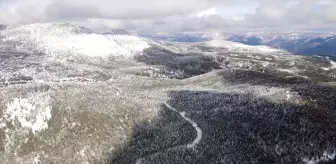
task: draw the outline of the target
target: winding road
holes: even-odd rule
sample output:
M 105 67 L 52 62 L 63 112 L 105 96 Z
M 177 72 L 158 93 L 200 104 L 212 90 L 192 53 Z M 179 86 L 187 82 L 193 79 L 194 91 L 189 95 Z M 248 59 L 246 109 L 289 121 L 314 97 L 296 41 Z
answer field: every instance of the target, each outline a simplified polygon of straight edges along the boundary
M 187 117 L 186 116 L 186 112 L 182 111 L 183 112 L 176 111 L 178 110 L 174 108 L 166 102 L 164 103 L 167 108 L 175 112 L 179 113 L 181 117 L 192 125 L 197 133 L 196 137 L 193 141 L 193 142 L 186 145 L 182 145 L 168 148 L 158 152 L 154 153 L 142 158 L 136 160 L 135 164 L 141 164 L 144 160 L 146 158 L 153 156 L 155 156 L 164 151 L 180 148 L 183 148 L 194 149 L 201 140 L 203 135 L 203 132 L 196 122 Z

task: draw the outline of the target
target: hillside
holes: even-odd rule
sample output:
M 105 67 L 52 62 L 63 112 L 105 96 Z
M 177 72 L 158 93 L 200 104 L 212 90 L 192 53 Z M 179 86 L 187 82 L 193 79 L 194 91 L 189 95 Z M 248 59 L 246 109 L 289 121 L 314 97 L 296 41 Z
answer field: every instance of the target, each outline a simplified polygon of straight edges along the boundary
M 183 163 L 187 164 L 202 163 L 291 163 L 305 164 L 336 162 L 336 63 L 329 58 L 293 55 L 286 51 L 264 46 L 252 46 L 217 39 L 194 43 L 186 43 L 153 40 L 134 35 L 123 30 L 116 30 L 104 33 L 98 33 L 92 30 L 63 23 L 47 23 L 15 26 L 4 26 L 0 33 L 0 162 L 9 164 L 16 163 L 114 163 L 118 164 Z

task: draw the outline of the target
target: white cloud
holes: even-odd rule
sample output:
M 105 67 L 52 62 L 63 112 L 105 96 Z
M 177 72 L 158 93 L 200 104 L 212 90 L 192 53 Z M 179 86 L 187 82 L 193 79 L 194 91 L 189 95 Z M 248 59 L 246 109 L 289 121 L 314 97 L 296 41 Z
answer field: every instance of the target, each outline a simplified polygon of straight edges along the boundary
M 0 3 L 1 14 L 3 15 L 2 21 L 11 21 L 4 16 L 15 17 L 24 17 L 24 19 L 34 21 L 33 17 L 37 17 L 41 20 L 64 20 L 77 20 L 90 18 L 119 19 L 145 19 L 159 17 L 163 17 L 175 15 L 183 15 L 200 11 L 222 3 L 218 0 L 175 0 L 121 0 L 123 1 L 117 0 L 2 0 Z M 20 24 L 21 19 L 16 19 Z M 32 12 L 31 15 L 28 11 Z
M 216 8 L 212 8 L 205 10 L 197 13 L 196 16 L 199 17 L 205 17 L 213 15 L 217 14 L 216 13 Z
M 272 30 L 293 30 L 322 29 L 335 30 L 336 18 L 336 2 L 332 0 L 225 0 L 164 0 L 64 0 L 0 0 L 0 23 L 7 24 L 15 24 L 39 22 L 62 21 L 72 22 L 94 28 L 123 28 L 136 31 L 144 31 L 148 30 L 157 31 L 212 31 L 251 30 L 265 29 Z

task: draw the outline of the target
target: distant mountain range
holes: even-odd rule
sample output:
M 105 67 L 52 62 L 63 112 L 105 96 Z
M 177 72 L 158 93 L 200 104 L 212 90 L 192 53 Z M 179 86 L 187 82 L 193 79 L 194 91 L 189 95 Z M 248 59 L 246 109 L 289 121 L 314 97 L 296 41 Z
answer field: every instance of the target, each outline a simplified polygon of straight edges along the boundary
M 288 34 L 275 35 L 270 34 L 266 35 L 261 34 L 261 35 L 238 34 L 230 35 L 225 38 L 227 40 L 246 44 L 251 45 L 265 45 L 286 50 L 296 54 L 309 55 L 321 55 L 336 56 L 336 34 L 307 33 L 290 33 Z
M 144 37 L 148 37 L 156 39 L 173 41 L 182 42 L 202 42 L 208 40 L 212 40 L 215 36 L 215 38 L 230 41 L 237 42 L 249 45 L 264 45 L 272 47 L 286 50 L 292 53 L 310 56 L 314 55 L 325 56 L 336 56 L 336 34 L 330 33 L 304 32 L 300 33 L 287 33 L 283 34 L 275 33 L 254 33 L 224 34 L 217 34 L 214 36 L 211 34 L 177 34 L 161 36 L 159 35 L 144 35 Z
M 210 40 L 208 37 L 201 34 L 183 34 L 169 35 L 165 35 L 147 34 L 143 34 L 140 36 L 147 38 L 149 38 L 159 40 L 171 41 L 180 42 L 189 42 L 193 43 L 198 42 L 202 42 Z

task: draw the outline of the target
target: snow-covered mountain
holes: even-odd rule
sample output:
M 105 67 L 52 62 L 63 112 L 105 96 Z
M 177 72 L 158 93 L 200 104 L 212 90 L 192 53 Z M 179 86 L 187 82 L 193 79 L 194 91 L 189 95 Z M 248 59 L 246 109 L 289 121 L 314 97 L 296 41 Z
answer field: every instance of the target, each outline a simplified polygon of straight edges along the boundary
M 114 63 L 121 67 L 123 62 L 136 63 L 135 59 L 140 55 L 149 51 L 164 50 L 171 53 L 204 53 L 203 48 L 211 49 L 215 48 L 220 50 L 210 50 L 213 51 L 219 51 L 224 49 L 235 52 L 248 52 L 252 53 L 271 52 L 275 54 L 286 53 L 286 52 L 263 46 L 251 46 L 225 41 L 212 40 L 208 42 L 191 44 L 185 43 L 167 42 L 167 43 L 143 38 L 129 33 L 123 30 L 110 30 L 110 32 L 96 33 L 88 29 L 67 24 L 53 23 L 47 24 L 33 24 L 21 26 L 8 26 L 0 31 L 2 59 L 1 74 L 3 83 L 15 83 L 20 82 L 20 76 L 24 79 L 34 79 L 34 81 L 58 81 L 61 79 L 72 78 L 83 75 L 82 65 L 87 65 L 85 72 L 94 72 L 93 74 L 89 73 L 90 78 L 101 75 L 97 71 L 109 71 L 98 67 L 98 65 L 108 65 Z M 19 68 L 15 69 L 10 68 L 14 65 Z M 11 77 L 17 75 L 19 79 Z M 92 67 L 93 63 L 96 67 Z M 50 65 L 58 65 L 56 66 L 48 66 Z M 61 70 L 53 70 L 57 68 Z M 13 79 L 18 81 L 14 82 Z M 16 66 L 20 62 L 21 64 Z
M 101 56 L 99 57 L 108 56 L 127 56 L 143 50 L 144 49 L 149 47 L 148 43 L 139 37 L 122 34 L 114 33 L 105 35 L 93 33 L 92 31 L 87 29 L 73 26 L 66 24 L 32 24 L 30 25 L 9 27 L 2 31 L 1 34 L 3 43 L 12 43 L 10 42 L 19 43 L 16 45 L 23 49 L 32 49 L 51 56 L 66 56 L 70 54 L 90 56 Z
M 225 39 L 230 41 L 239 42 L 244 44 L 253 45 L 265 45 L 286 50 L 296 54 L 309 55 L 319 55 L 336 56 L 336 35 L 333 33 L 315 33 L 294 33 L 280 34 L 268 33 L 260 34 L 256 33 L 256 34 L 252 33 L 248 34 L 240 34 L 228 35 Z
M 312 57 L 293 55 L 286 51 L 264 46 L 252 46 L 224 40 L 220 37 L 205 41 L 192 43 L 154 40 L 141 37 L 122 30 L 98 32 L 64 23 L 48 23 L 13 26 L 2 26 L 0 33 L 0 163 L 25 163 L 29 164 L 46 163 L 110 163 L 115 164 L 143 163 L 277 163 L 333 163 L 336 159 L 336 110 L 336 64 L 330 57 Z

